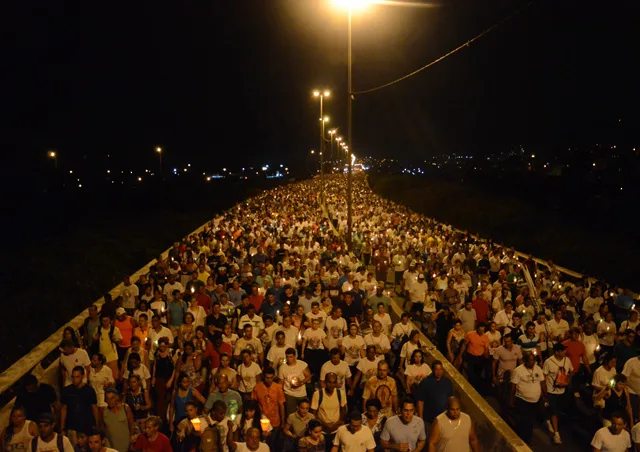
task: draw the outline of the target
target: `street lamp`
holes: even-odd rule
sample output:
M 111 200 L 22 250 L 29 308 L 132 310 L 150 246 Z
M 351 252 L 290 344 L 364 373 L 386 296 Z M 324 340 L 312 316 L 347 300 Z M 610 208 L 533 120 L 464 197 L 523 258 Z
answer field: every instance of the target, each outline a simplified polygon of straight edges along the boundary
M 155 151 L 158 153 L 159 158 L 160 170 L 160 174 L 162 178 L 163 173 L 162 154 L 162 148 L 160 147 L 156 147 Z
M 352 144 L 352 101 L 353 97 L 352 80 L 352 14 L 353 10 L 362 9 L 371 2 L 367 0 L 333 0 L 338 5 L 348 8 L 347 51 L 347 76 L 348 91 L 347 95 L 348 99 L 347 110 L 347 139 L 348 149 L 350 149 Z M 348 163 L 347 198 L 347 205 L 348 209 L 347 216 L 347 246 L 349 251 L 352 251 L 352 239 L 353 231 L 352 216 L 353 212 L 352 199 L 352 162 L 349 157 Z
M 323 159 L 324 139 L 324 127 L 329 118 L 323 116 L 323 104 L 324 98 L 330 96 L 330 91 L 326 90 L 322 91 L 318 90 L 313 91 L 313 96 L 319 98 L 320 102 L 320 114 L 319 119 L 321 124 L 320 127 L 320 146 L 319 150 L 320 158 L 320 168 L 321 190 L 321 202 L 323 206 L 325 201 L 324 192 L 325 189 L 324 184 L 324 166 Z
M 48 153 L 48 157 L 54 160 L 54 167 L 56 171 L 58 169 L 58 165 L 57 154 L 55 151 L 51 150 Z

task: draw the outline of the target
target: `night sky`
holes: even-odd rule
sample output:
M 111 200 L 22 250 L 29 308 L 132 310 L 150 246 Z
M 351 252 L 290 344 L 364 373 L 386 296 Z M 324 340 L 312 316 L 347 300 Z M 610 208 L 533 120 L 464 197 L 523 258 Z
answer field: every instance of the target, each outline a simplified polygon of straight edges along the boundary
M 100 166 L 108 154 L 121 166 L 144 167 L 156 161 L 153 148 L 163 146 L 167 165 L 200 164 L 207 166 L 258 164 L 305 156 L 309 149 L 317 147 L 317 101 L 310 95 L 314 87 L 329 88 L 334 94 L 326 103 L 326 114 L 346 133 L 346 12 L 335 7 L 330 0 L 245 0 L 202 2 L 103 2 L 18 1 L 4 15 L 3 88 L 1 127 L 4 167 L 36 172 L 47 167 L 46 148 L 58 149 L 61 165 L 73 165 L 79 158 Z M 476 155 L 521 143 L 543 145 L 637 139 L 637 7 L 631 2 L 539 1 L 482 39 L 430 69 L 389 89 L 357 97 L 354 103 L 354 152 L 358 155 L 417 157 L 453 152 Z M 362 90 L 387 82 L 435 59 L 526 4 L 523 0 L 442 1 L 427 7 L 373 5 L 353 17 L 354 90 Z

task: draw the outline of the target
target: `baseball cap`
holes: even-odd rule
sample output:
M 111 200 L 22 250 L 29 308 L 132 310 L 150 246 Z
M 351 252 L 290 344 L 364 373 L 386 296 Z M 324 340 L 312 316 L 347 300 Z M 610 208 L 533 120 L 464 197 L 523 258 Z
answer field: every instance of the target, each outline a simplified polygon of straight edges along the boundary
M 425 278 L 424 274 L 419 274 L 418 279 L 425 279 Z
M 37 422 L 42 423 L 55 424 L 55 419 L 52 413 L 45 412 L 40 415 Z
M 120 307 L 116 309 L 116 315 L 121 315 L 126 313 L 126 310 L 124 308 Z
M 554 344 L 553 349 L 554 352 L 561 351 L 567 350 L 566 349 L 566 348 L 563 344 L 558 342 L 559 343 Z

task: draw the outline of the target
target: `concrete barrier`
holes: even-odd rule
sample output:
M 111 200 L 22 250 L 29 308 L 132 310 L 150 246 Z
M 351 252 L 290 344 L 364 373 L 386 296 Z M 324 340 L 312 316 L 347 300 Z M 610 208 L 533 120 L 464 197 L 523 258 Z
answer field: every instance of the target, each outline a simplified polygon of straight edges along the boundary
M 429 365 L 436 360 L 442 361 L 446 377 L 452 381 L 455 394 L 460 400 L 462 411 L 468 414 L 474 422 L 481 450 L 485 451 L 500 452 L 514 451 L 519 452 L 532 452 L 528 446 L 495 411 L 491 406 L 444 356 L 440 353 L 429 339 L 421 331 L 419 340 L 427 346 L 427 354 L 426 361 Z M 398 322 L 403 311 L 398 305 L 395 299 L 392 299 L 391 310 L 390 314 L 394 322 Z

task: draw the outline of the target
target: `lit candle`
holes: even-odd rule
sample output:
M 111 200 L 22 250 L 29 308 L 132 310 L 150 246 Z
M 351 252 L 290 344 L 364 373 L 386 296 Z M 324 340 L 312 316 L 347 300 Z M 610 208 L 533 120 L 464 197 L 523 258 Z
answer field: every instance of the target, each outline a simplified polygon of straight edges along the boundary
M 190 290 L 192 294 L 193 293 L 195 292 L 195 288 L 192 286 Z
M 600 344 L 597 344 L 596 348 L 594 349 L 597 351 L 601 350 L 600 349 Z
M 199 418 L 196 417 L 196 418 L 190 420 L 191 423 L 193 427 L 196 432 L 200 432 L 200 426 L 201 422 Z
M 261 419 L 260 422 L 263 433 L 268 431 L 270 426 L 270 422 L 269 419 Z
M 615 387 L 615 379 L 612 378 L 610 381 L 610 385 L 612 388 Z
M 299 332 L 298 336 L 298 340 L 301 340 L 302 338 L 301 332 Z

